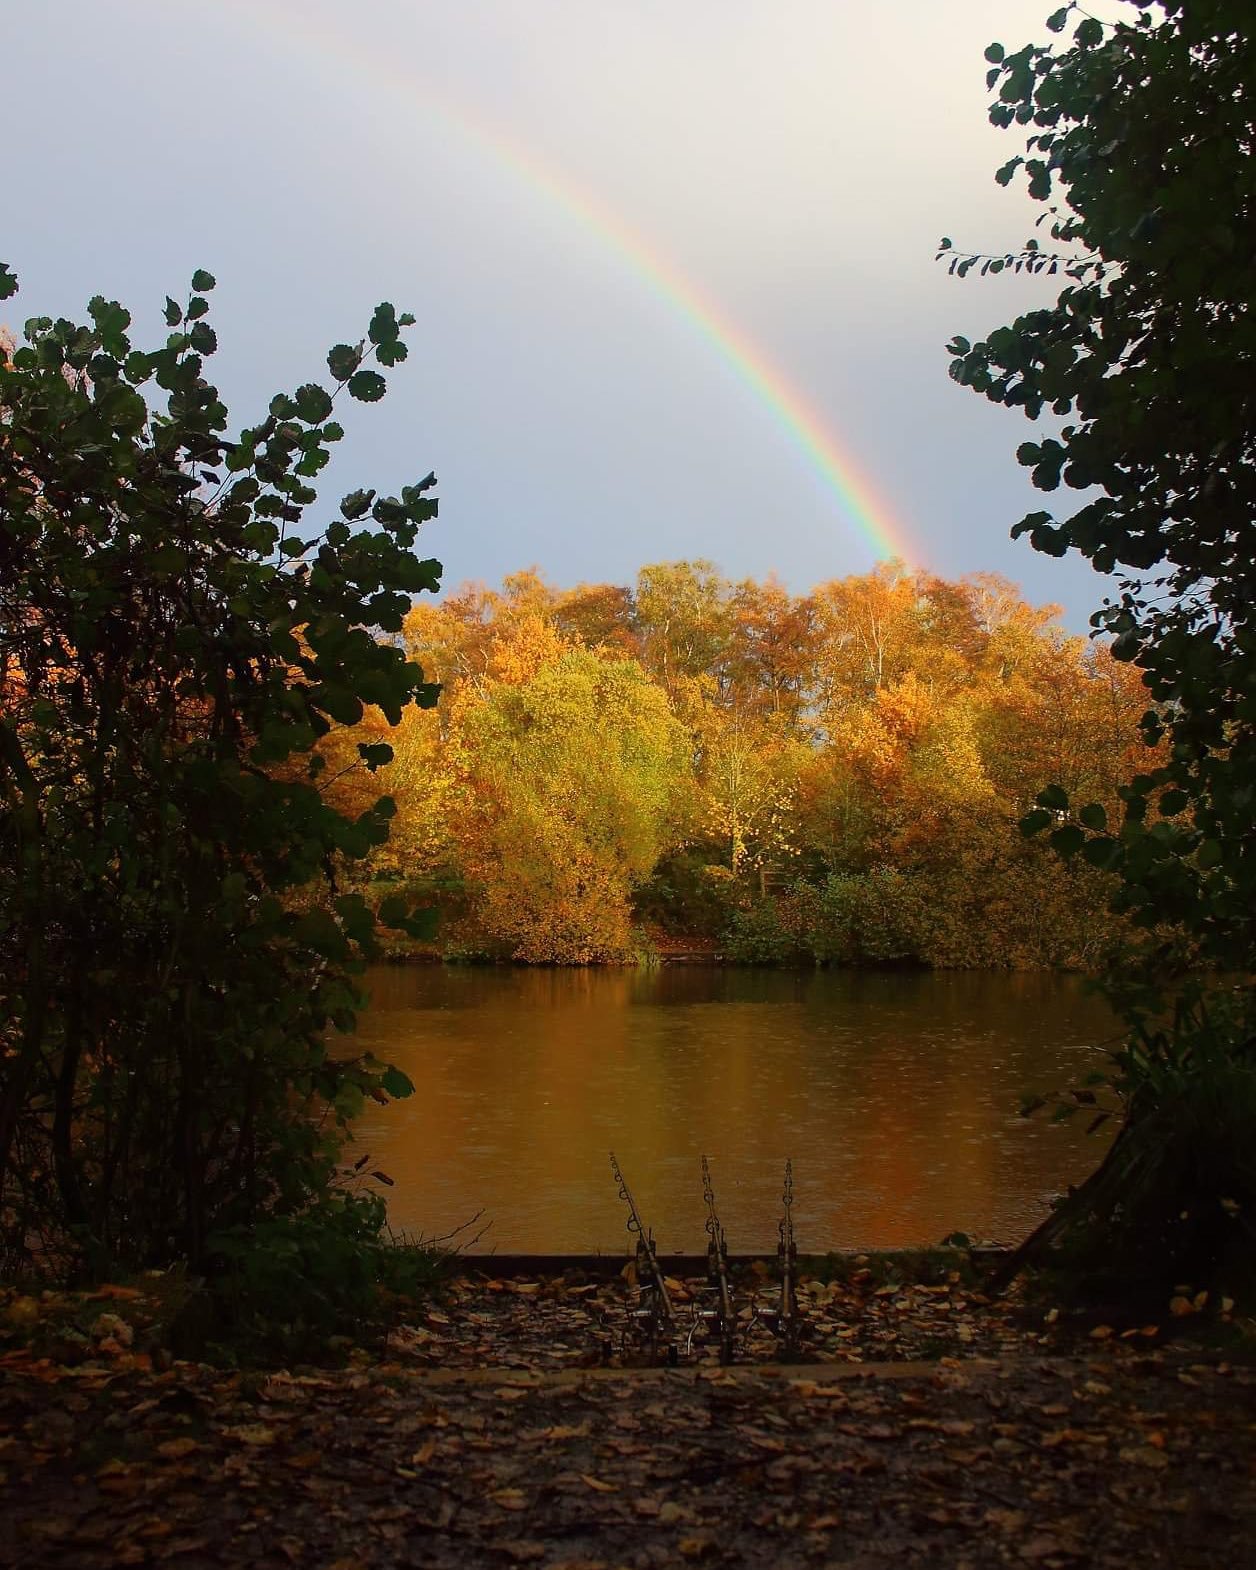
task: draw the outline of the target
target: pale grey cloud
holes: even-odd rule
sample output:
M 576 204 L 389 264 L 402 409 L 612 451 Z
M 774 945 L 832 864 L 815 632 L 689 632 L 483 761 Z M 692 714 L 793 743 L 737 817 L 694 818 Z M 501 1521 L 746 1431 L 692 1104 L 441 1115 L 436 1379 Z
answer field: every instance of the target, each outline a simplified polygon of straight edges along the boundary
M 100 289 L 149 314 L 201 264 L 219 274 L 220 377 L 242 419 L 279 386 L 317 371 L 325 344 L 357 331 L 376 298 L 391 297 L 420 317 L 415 353 L 380 410 L 357 420 L 334 479 L 396 483 L 431 466 L 440 472 L 444 516 L 429 540 L 455 580 L 540 563 L 554 579 L 628 578 L 644 560 L 707 554 L 734 574 L 779 572 L 796 587 L 870 565 L 872 550 L 769 409 L 687 316 L 650 286 L 629 254 L 578 216 L 587 196 L 676 271 L 766 358 L 857 461 L 930 565 L 949 574 L 991 568 L 1019 579 L 1040 598 L 1065 598 L 1078 625 L 1099 591 L 1086 568 L 1047 562 L 1006 539 L 1009 525 L 1037 500 L 1012 458 L 1024 426 L 948 383 L 943 345 L 952 332 L 978 333 L 1045 295 L 1045 285 L 1011 277 L 959 285 L 932 261 L 938 235 L 990 249 L 1020 243 L 1037 210 L 991 177 L 1019 143 L 985 124 L 984 44 L 1043 38 L 1044 0 L 902 0 L 892 8 L 823 0 L 784 3 L 569 0 L 356 1 L 267 0 L 205 8 L 177 3 L 9 0 L 5 100 L 11 124 L 41 129 L 10 144 L 8 258 L 24 279 L 19 308 L 71 313 Z

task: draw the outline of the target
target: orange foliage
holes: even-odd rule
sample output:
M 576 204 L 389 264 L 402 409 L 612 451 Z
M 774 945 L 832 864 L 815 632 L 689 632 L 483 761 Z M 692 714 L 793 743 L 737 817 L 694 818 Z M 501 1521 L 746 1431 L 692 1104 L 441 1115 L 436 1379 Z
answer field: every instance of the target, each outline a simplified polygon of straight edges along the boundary
M 778 581 L 730 583 L 707 561 L 646 566 L 633 589 L 604 584 L 557 590 L 532 569 L 507 578 L 499 590 L 473 584 L 406 617 L 406 647 L 445 688 L 438 711 L 414 715 L 392 739 L 397 759 L 375 779 L 352 782 L 353 747 L 381 729 L 375 716 L 325 747 L 337 791 L 389 789 L 399 808 L 385 872 L 462 887 L 451 929 L 457 941 L 542 961 L 621 957 L 633 948 L 631 898 L 661 858 L 681 854 L 705 863 L 743 905 L 769 886 L 794 885 L 800 910 L 822 897 L 825 878 L 874 877 L 867 896 L 913 930 L 884 943 L 942 964 L 1053 963 L 1091 953 L 1105 926 L 1102 874 L 1064 866 L 1020 837 L 1015 823 L 1044 786 L 1056 781 L 1081 798 L 1115 803 L 1115 788 L 1148 762 L 1135 726 L 1148 701 L 1137 672 L 1097 644 L 1064 633 L 1052 607 L 1031 607 L 1010 582 L 986 573 L 950 582 L 891 563 L 795 597 Z

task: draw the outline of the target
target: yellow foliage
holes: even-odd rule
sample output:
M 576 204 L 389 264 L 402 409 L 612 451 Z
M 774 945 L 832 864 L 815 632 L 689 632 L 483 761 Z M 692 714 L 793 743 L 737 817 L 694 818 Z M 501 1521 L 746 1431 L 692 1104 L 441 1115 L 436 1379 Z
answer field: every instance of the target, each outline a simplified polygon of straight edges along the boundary
M 1054 607 L 1030 607 L 1010 582 L 986 573 L 948 583 L 894 562 L 795 597 L 776 581 L 730 583 L 707 561 L 644 567 L 633 590 L 605 584 L 557 590 L 533 570 L 513 575 L 497 590 L 473 584 L 406 617 L 405 646 L 444 687 L 438 711 L 413 714 L 387 738 L 378 714 L 323 744 L 333 788 L 349 803 L 388 790 L 398 803 L 393 840 L 373 870 L 462 885 L 460 937 L 524 960 L 574 962 L 623 958 L 632 951 L 631 894 L 674 851 L 723 875 L 732 901 L 806 875 L 816 898 L 824 876 L 870 876 L 865 897 L 894 911 L 895 934 L 873 939 L 875 953 L 911 951 L 935 964 L 1025 964 L 1084 960 L 1103 932 L 1103 874 L 1059 862 L 1015 827 L 1042 787 L 1054 782 L 1119 814 L 1116 788 L 1149 761 L 1136 727 L 1149 699 L 1136 670 L 1059 628 Z M 389 739 L 396 761 L 373 776 L 354 764 L 357 742 Z

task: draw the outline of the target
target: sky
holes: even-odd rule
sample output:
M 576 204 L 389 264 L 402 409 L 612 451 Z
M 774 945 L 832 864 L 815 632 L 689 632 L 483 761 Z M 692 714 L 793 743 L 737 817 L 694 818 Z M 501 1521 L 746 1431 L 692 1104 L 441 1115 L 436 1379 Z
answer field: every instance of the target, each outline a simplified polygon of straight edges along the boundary
M 945 344 L 957 332 L 973 338 L 1054 297 L 1055 283 L 1013 275 L 957 281 L 934 258 L 940 235 L 982 252 L 1019 248 L 1041 209 L 992 177 L 1023 137 L 988 126 L 984 46 L 1046 40 L 1051 0 L 617 0 L 215 0 L 1 0 L 0 21 L 8 125 L 3 249 L 23 288 L 0 312 L 14 328 L 36 313 L 83 319 L 92 294 L 118 298 L 134 312 L 137 341 L 159 340 L 164 296 L 184 297 L 194 268 L 216 274 L 212 318 L 221 348 L 209 367 L 238 425 L 259 418 L 273 392 L 326 376 L 325 349 L 362 336 L 375 302 L 386 298 L 418 319 L 384 402 L 347 410 L 345 443 L 320 482 L 327 507 L 358 484 L 389 491 L 435 470 L 442 506 L 421 547 L 444 562 L 447 587 L 537 566 L 552 583 L 630 582 L 646 562 L 705 557 L 734 579 L 775 573 L 796 593 L 894 554 L 945 577 L 998 571 L 1083 630 L 1105 587 L 1083 561 L 1042 558 L 1008 532 L 1024 512 L 1049 506 L 1014 459 L 1029 422 L 951 383 Z

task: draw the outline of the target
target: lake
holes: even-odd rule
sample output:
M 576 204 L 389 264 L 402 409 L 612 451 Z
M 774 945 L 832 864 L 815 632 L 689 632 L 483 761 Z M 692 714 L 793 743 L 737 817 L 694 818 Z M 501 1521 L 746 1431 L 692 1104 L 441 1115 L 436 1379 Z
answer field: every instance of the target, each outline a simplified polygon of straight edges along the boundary
M 626 1248 L 625 1211 L 609 1172 L 608 1151 L 613 1148 L 662 1251 L 699 1252 L 706 1248 L 699 1157 L 708 1154 L 731 1252 L 775 1249 L 784 1157 L 793 1159 L 799 1250 L 927 1245 L 958 1229 L 981 1241 L 1016 1241 L 1045 1214 L 1048 1197 L 1088 1174 L 1104 1153 L 1103 1136 L 1085 1136 L 1083 1115 L 1062 1126 L 1017 1115 L 1022 1092 L 1067 1087 L 1103 1060 L 1097 1045 L 1113 1037 L 1114 1018 L 1079 978 L 1046 974 L 814 972 L 804 974 L 681 966 L 646 969 L 536 969 L 397 966 L 370 971 L 371 1004 L 359 1022 L 358 1044 L 401 1067 L 416 1084 L 414 1096 L 385 1108 L 372 1105 L 356 1126 L 356 1150 L 395 1179 L 388 1200 L 393 1225 L 431 1238 L 481 1212 L 491 1224 L 477 1251 L 621 1253 Z

